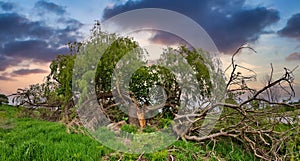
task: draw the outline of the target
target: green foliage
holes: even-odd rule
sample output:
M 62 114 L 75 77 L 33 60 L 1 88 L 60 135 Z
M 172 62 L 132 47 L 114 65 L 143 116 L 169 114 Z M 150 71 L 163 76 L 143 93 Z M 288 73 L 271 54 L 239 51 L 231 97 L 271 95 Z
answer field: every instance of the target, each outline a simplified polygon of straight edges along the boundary
M 121 157 L 123 161 L 137 160 L 140 155 L 134 154 L 127 154 L 114 151 L 98 143 L 98 142 L 91 138 L 82 134 L 67 134 L 65 126 L 61 123 L 49 122 L 28 118 L 18 117 L 21 110 L 22 109 L 4 105 L 6 106 L 0 106 L 0 160 L 82 160 L 119 160 Z M 171 155 L 174 159 L 183 161 L 196 160 L 258 160 L 237 141 L 224 138 L 214 146 L 213 141 L 204 143 L 187 142 L 179 140 L 174 143 L 168 148 L 152 153 L 145 153 L 141 158 L 145 160 L 157 161 L 170 159 Z M 101 129 L 103 137 L 106 136 L 112 138 L 105 138 L 113 140 L 113 133 L 106 128 L 106 133 L 105 129 Z M 132 146 L 139 146 L 138 136 L 136 142 Z M 150 139 L 142 142 L 150 142 L 154 141 Z M 297 160 L 296 154 L 293 159 Z M 296 152 L 300 150 L 295 148 Z M 110 143 L 115 144 L 115 142 Z
M 143 132 L 150 133 L 157 131 L 156 130 L 156 128 L 148 125 L 143 128 Z
M 200 145 L 192 142 L 178 141 L 172 144 L 170 149 L 174 149 L 171 153 L 176 159 L 177 160 L 187 161 L 192 160 L 205 160 L 205 157 L 206 151 L 203 150 L 203 146 Z M 207 152 L 209 152 L 208 150 Z M 179 151 L 181 152 L 178 152 Z
M 29 89 L 24 89 L 19 91 L 21 103 L 25 105 L 26 103 L 32 106 L 38 106 L 43 105 L 55 107 L 59 107 L 66 116 L 64 118 L 65 123 L 76 117 L 76 110 L 73 103 L 73 91 L 80 94 L 79 103 L 83 103 L 83 100 L 87 100 L 91 93 L 96 92 L 99 101 L 101 98 L 107 99 L 103 102 L 104 108 L 113 104 L 115 100 L 111 99 L 112 96 L 106 97 L 102 97 L 101 94 L 109 94 L 112 90 L 116 90 L 122 82 L 129 82 L 129 86 L 125 85 L 125 89 L 130 90 L 137 101 L 139 107 L 153 105 L 164 102 L 162 92 L 157 92 L 155 88 L 160 86 L 164 90 L 167 97 L 166 104 L 169 104 L 169 107 L 162 107 L 162 111 L 163 118 L 173 118 L 180 103 L 180 88 L 174 74 L 167 68 L 159 65 L 155 65 L 148 67 L 146 65 L 144 50 L 139 47 L 138 43 L 129 38 L 118 37 L 113 34 L 109 34 L 101 31 L 98 22 L 93 28 L 91 37 L 88 41 L 81 43 L 69 43 L 70 55 L 59 55 L 52 62 L 50 66 L 51 71 L 47 78 L 46 82 L 42 84 L 31 85 Z M 164 55 L 172 55 L 181 54 L 195 71 L 197 79 L 200 83 L 201 88 L 207 90 L 205 86 L 210 86 L 208 69 L 204 63 L 205 59 L 201 55 L 203 51 L 193 50 L 189 50 L 185 47 L 180 47 L 175 53 L 173 49 L 165 50 Z M 116 112 L 116 108 L 111 108 L 107 113 L 113 121 L 120 121 L 126 117 L 120 112 Z M 167 56 L 169 63 L 173 63 L 172 58 Z M 116 87 L 112 87 L 112 82 L 116 83 Z M 117 69 L 119 65 L 123 69 Z M 207 93 L 202 90 L 202 94 Z M 158 115 L 158 110 L 154 111 Z M 163 56 L 160 60 L 164 60 Z M 185 68 L 182 66 L 178 68 Z M 160 97 L 161 100 L 157 101 Z
M 225 98 L 225 103 L 233 104 L 237 104 L 236 100 L 234 99 L 235 97 L 233 93 L 228 93 L 227 96 L 226 100 Z
M 117 64 L 123 56 L 127 54 L 131 51 L 138 48 L 138 44 L 134 41 L 128 38 L 118 38 L 109 46 L 103 54 L 98 64 L 95 78 L 96 90 L 98 92 L 106 92 L 111 91 L 111 82 L 114 70 L 115 69 Z
M 55 84 L 56 82 L 58 86 L 55 90 L 58 97 L 62 97 L 63 98 L 62 100 L 66 102 L 68 102 L 72 96 L 72 79 L 73 73 L 74 61 L 76 57 L 75 55 L 58 55 L 55 60 L 53 60 L 50 66 L 50 70 L 51 70 L 50 74 L 47 76 L 47 80 L 48 82 L 55 81 Z
M 189 64 L 193 69 L 195 72 L 196 70 L 196 77 L 198 81 L 201 90 L 201 94 L 204 95 L 209 94 L 212 87 L 212 85 L 210 79 L 210 73 L 208 68 L 205 63 L 207 63 L 203 56 L 204 51 L 200 50 L 199 48 L 198 52 L 196 49 L 190 50 L 183 46 L 180 49 L 180 53 L 184 56 Z
M 138 129 L 135 125 L 125 124 L 121 127 L 121 129 L 122 131 L 134 134 L 137 133 Z
M 63 109 L 64 113 L 67 113 L 68 117 L 75 118 L 74 112 L 69 108 L 73 107 L 73 102 L 72 98 L 73 94 L 72 89 L 72 82 L 74 62 L 76 57 L 75 55 L 59 55 L 50 63 L 50 73 L 47 77 L 47 79 L 44 83 L 40 84 L 34 84 L 29 86 L 29 88 L 19 89 L 18 90 L 13 99 L 13 102 L 27 107 L 35 107 L 33 108 L 41 107 L 54 108 L 58 108 L 59 111 Z M 73 53 L 74 48 L 80 48 L 82 44 L 78 43 L 73 44 L 69 44 L 70 46 L 71 53 Z M 61 118 L 60 115 L 56 115 L 56 118 L 51 120 L 57 120 Z M 43 113 L 41 116 L 45 116 Z M 45 119 L 49 119 L 46 116 Z
M 64 160 L 68 159 L 73 160 L 97 160 L 111 151 L 94 140 L 89 137 L 82 134 L 67 134 L 65 126 L 60 123 L 49 122 L 20 117 L 18 117 L 21 109 L 10 106 L 0 106 L 0 113 L 4 112 L 4 116 L 0 120 L 0 160 L 36 160 Z
M 168 150 L 160 150 L 162 151 L 158 151 L 151 154 L 147 154 L 146 153 L 145 158 L 152 161 L 165 161 L 166 159 L 167 157 L 168 159 Z
M 18 90 L 15 97 L 13 98 L 13 102 L 27 107 L 35 107 L 33 108 L 41 107 L 54 108 L 58 108 L 58 112 L 59 111 L 64 108 L 64 112 L 67 113 L 68 117 L 75 118 L 74 112 L 70 109 L 73 105 L 72 95 L 73 97 L 72 88 L 72 73 L 74 65 L 75 55 L 58 55 L 55 60 L 51 61 L 50 67 L 51 73 L 47 76 L 47 80 L 43 83 L 39 84 L 30 85 L 29 88 L 19 89 Z M 37 115 L 44 119 L 49 120 L 55 121 L 59 120 L 61 115 L 56 114 L 52 116 L 50 110 L 48 114 L 40 110 Z M 32 116 L 29 111 L 25 111 L 25 115 L 27 113 Z M 56 118 L 49 118 L 54 117 Z
M 52 61 L 50 65 L 50 69 L 51 71 L 47 78 L 46 84 L 54 84 L 54 89 L 48 92 L 51 97 L 46 98 L 48 101 L 55 102 L 59 105 L 58 107 L 62 109 L 64 112 L 62 113 L 64 117 L 62 117 L 63 121 L 67 123 L 71 120 L 76 117 L 73 100 L 72 97 L 73 96 L 72 87 L 73 69 L 76 56 L 77 55 L 58 55 L 55 60 Z M 81 46 L 80 42 L 79 44 L 74 44 L 78 46 L 78 51 Z M 77 48 L 73 46 L 70 46 L 71 53 L 73 49 L 73 48 Z
M 83 43 L 83 47 L 81 47 L 78 51 L 76 55 L 75 65 L 73 71 L 73 81 L 72 83 L 73 87 L 73 91 L 80 93 L 80 97 L 78 101 L 78 104 L 82 103 L 84 99 L 85 100 L 89 99 L 89 95 L 94 92 L 96 87 L 96 94 L 97 92 L 97 86 L 95 86 L 96 77 L 95 70 L 96 69 L 100 59 L 103 55 L 103 53 L 107 51 L 106 50 L 111 44 L 113 42 L 117 39 L 116 35 L 103 32 L 101 30 L 99 23 L 96 23 L 93 29 L 92 30 L 90 39 L 86 42 Z
M 158 128 L 166 128 L 171 124 L 172 120 L 173 119 L 167 118 L 161 118 L 160 120 L 159 118 Z
M 150 89 L 156 86 L 160 86 L 161 87 L 165 90 L 166 94 L 170 99 L 171 95 L 173 99 L 166 100 L 167 103 L 173 102 L 171 103 L 179 104 L 178 96 L 179 90 L 178 83 L 176 82 L 176 78 L 174 74 L 168 69 L 165 67 L 157 65 L 153 65 L 149 67 L 144 66 L 140 68 L 132 75 L 130 83 L 130 88 L 129 88 L 134 94 L 135 98 L 137 98 L 141 105 L 146 104 L 154 104 L 156 103 L 152 101 L 154 100 L 159 100 L 159 98 L 150 98 L 151 94 Z M 157 96 L 161 98 L 164 96 L 158 93 L 162 93 L 162 91 L 155 91 Z M 156 90 L 158 89 L 153 89 Z
M 100 138 L 104 140 L 114 140 L 115 138 L 115 133 L 107 128 L 106 127 L 102 127 L 98 129 L 94 132 L 90 132 L 93 134 L 98 138 Z
M 117 91 L 120 97 L 124 100 L 121 95 L 123 91 L 130 91 L 130 97 L 133 97 L 138 101 L 134 103 L 140 108 L 151 105 L 152 106 L 166 102 L 168 107 L 161 106 L 163 112 L 153 111 L 148 111 L 151 113 L 161 114 L 163 118 L 173 118 L 179 107 L 180 103 L 181 90 L 176 77 L 181 77 L 181 75 L 175 76 L 171 70 L 161 65 L 146 66 L 146 62 L 143 59 L 145 55 L 136 42 L 128 38 L 115 38 L 115 40 L 111 42 L 107 42 L 109 45 L 103 53 L 97 67 L 95 77 L 95 86 L 97 97 L 102 100 L 104 108 L 112 105 L 115 101 L 110 94 L 113 90 Z M 182 76 L 186 77 L 187 66 L 191 66 L 198 81 L 202 96 L 209 95 L 211 86 L 209 72 L 209 70 L 205 63 L 205 59 L 202 57 L 203 51 L 199 50 L 190 50 L 185 47 L 181 47 L 178 49 L 166 49 L 163 55 L 158 62 L 166 62 L 170 64 L 175 64 L 172 55 L 176 57 L 176 55 L 181 54 L 188 64 L 178 63 L 175 70 L 182 71 Z M 82 98 L 86 95 L 88 90 L 84 90 L 84 86 L 88 85 L 88 81 L 84 81 L 84 85 L 80 85 Z M 121 118 L 115 118 L 116 114 L 112 115 L 113 121 L 121 120 L 122 115 L 116 115 Z M 114 109 L 110 108 L 106 113 L 110 116 L 112 110 L 116 113 Z M 85 54 L 89 54 L 89 49 L 85 49 Z M 199 93 L 196 89 L 192 89 L 194 92 Z M 128 111 L 127 106 L 124 111 Z M 96 46 L 99 42 L 95 42 Z M 129 85 L 125 83 L 129 81 Z M 167 101 L 162 99 L 167 98 Z M 165 92 L 165 98 L 163 92 Z
M 18 115 L 20 117 L 29 117 L 42 120 L 51 121 L 59 121 L 61 118 L 61 116 L 59 112 L 57 111 L 53 111 L 46 108 L 31 109 L 29 108 L 21 108 L 21 109 Z
M 23 143 L 19 148 L 18 153 L 16 153 L 14 154 L 18 160 L 30 160 L 32 158 L 36 158 L 37 160 L 41 160 L 43 159 L 41 155 L 44 149 L 44 145 L 39 142 L 35 141 L 30 141 Z
M 259 160 L 253 156 L 255 155 L 253 154 L 249 151 L 245 151 L 243 146 L 239 141 L 235 140 L 231 140 L 231 138 L 228 138 L 224 137 L 216 144 L 215 145 L 213 141 L 206 141 L 205 150 L 206 151 L 211 151 L 212 158 L 214 158 L 217 160 L 219 159 L 217 158 L 222 158 L 226 160 L 237 160 L 241 161 L 248 160 Z

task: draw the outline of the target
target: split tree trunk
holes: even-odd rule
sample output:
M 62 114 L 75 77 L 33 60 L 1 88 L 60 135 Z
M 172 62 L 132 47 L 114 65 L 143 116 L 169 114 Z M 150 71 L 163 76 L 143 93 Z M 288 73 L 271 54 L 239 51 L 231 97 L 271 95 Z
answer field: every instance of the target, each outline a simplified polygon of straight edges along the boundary
M 137 108 L 135 107 L 130 107 L 129 109 L 128 118 L 129 124 L 134 125 L 136 125 L 138 128 L 139 125 L 139 121 L 137 117 Z
M 133 125 L 137 125 L 135 126 L 143 128 L 146 126 L 146 122 L 145 117 L 144 110 L 140 109 L 137 107 L 130 107 L 129 112 L 129 116 L 128 121 L 129 119 L 129 124 Z

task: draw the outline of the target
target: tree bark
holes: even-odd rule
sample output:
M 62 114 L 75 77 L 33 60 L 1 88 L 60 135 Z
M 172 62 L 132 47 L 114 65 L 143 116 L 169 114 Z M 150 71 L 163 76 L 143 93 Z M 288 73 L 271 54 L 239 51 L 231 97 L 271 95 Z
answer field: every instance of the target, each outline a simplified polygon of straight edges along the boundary
M 137 114 L 139 122 L 140 127 L 143 128 L 147 125 L 146 124 L 145 115 L 144 117 L 145 113 L 143 109 L 138 109 L 137 112 Z
M 137 107 L 129 107 L 128 119 L 129 123 L 129 124 L 134 125 L 136 125 L 138 128 L 139 124 L 139 121 L 137 115 Z

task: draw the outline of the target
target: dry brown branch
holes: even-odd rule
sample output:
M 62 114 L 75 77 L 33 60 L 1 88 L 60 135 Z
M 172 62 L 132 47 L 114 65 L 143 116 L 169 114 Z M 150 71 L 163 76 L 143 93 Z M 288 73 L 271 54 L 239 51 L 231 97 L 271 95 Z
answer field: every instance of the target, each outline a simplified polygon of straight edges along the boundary
M 201 109 L 190 114 L 182 115 L 176 115 L 175 119 L 192 123 L 194 125 L 183 135 L 184 139 L 197 141 L 214 140 L 224 137 L 228 137 L 243 143 L 244 146 L 252 150 L 255 156 L 263 160 L 283 160 L 291 156 L 292 152 L 282 152 L 282 148 L 287 148 L 287 140 L 290 139 L 295 138 L 299 130 L 299 118 L 297 117 L 300 113 L 298 112 L 299 106 L 298 104 L 293 104 L 275 99 L 273 98 L 274 92 L 272 88 L 277 87 L 281 87 L 283 92 L 293 97 L 295 93 L 293 86 L 294 77 L 293 73 L 297 67 L 291 70 L 284 68 L 284 72 L 282 76 L 274 80 L 274 71 L 273 64 L 271 64 L 271 70 L 265 86 L 259 89 L 251 88 L 247 85 L 248 81 L 256 80 L 256 73 L 252 70 L 235 63 L 235 56 L 243 49 L 249 49 L 256 53 L 256 51 L 250 47 L 239 47 L 233 55 L 231 61 L 231 65 L 226 70 L 232 69 L 227 84 L 227 92 L 234 97 L 230 99 L 235 99 L 237 103 L 217 103 L 201 110 Z M 221 128 L 215 128 L 211 134 L 204 136 L 199 135 L 204 128 L 197 122 L 204 120 L 208 113 L 215 108 L 220 106 L 224 107 L 225 112 L 220 116 L 218 124 Z M 245 76 L 237 70 L 238 68 L 249 71 L 253 75 Z M 290 126 L 293 127 L 287 130 L 277 129 L 281 126 Z M 240 97 L 244 93 L 248 93 L 247 99 Z M 267 93 L 267 97 L 264 97 L 263 93 Z M 287 107 L 289 111 L 284 111 Z

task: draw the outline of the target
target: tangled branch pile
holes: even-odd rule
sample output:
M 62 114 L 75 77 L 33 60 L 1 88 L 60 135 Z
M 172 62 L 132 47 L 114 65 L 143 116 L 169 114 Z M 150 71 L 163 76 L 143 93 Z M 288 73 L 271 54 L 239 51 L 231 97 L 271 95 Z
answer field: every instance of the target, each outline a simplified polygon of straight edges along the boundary
M 227 83 L 227 98 L 225 103 L 217 104 L 223 106 L 224 110 L 218 121 L 216 126 L 213 132 L 207 136 L 199 137 L 199 132 L 197 129 L 197 125 L 190 129 L 184 136 L 185 139 L 199 141 L 211 139 L 216 141 L 224 137 L 228 137 L 233 140 L 242 144 L 247 148 L 253 151 L 256 157 L 266 160 L 288 160 L 292 158 L 296 158 L 300 156 L 299 149 L 299 136 L 300 124 L 299 120 L 300 108 L 299 104 L 287 102 L 295 95 L 293 85 L 294 77 L 293 72 L 296 68 L 292 70 L 285 68 L 283 74 L 280 78 L 276 79 L 273 78 L 273 68 L 271 63 L 271 72 L 264 87 L 257 89 L 248 87 L 248 82 L 251 81 L 256 80 L 256 76 L 255 72 L 238 64 L 236 64 L 234 58 L 242 49 L 247 48 L 255 52 L 251 47 L 240 47 L 233 55 L 231 65 L 227 70 L 231 67 L 230 77 Z M 239 69 L 243 69 L 249 75 L 242 75 Z M 201 113 L 196 118 L 205 116 L 205 113 Z M 284 95 L 287 100 L 280 100 Z M 196 110 L 195 114 L 199 113 Z

